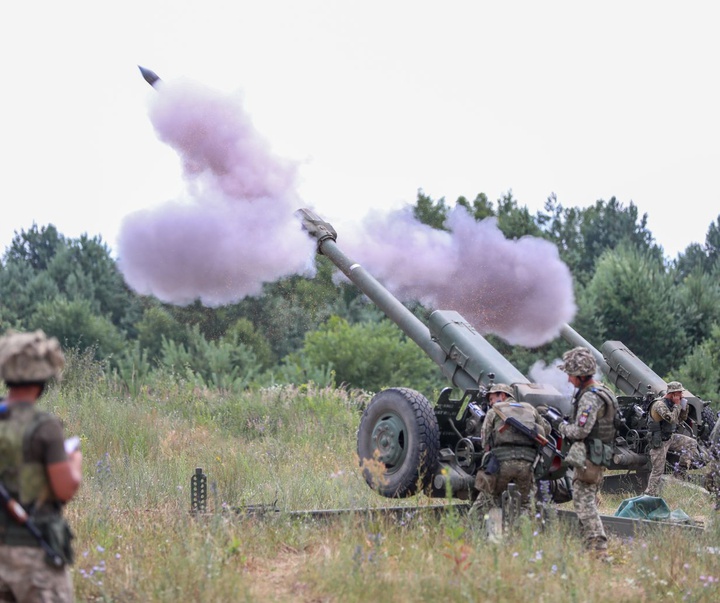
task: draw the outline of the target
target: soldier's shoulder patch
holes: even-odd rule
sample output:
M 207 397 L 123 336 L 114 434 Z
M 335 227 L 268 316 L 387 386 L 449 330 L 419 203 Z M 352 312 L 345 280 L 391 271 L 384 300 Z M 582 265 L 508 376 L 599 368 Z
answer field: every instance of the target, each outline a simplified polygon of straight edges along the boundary
M 583 426 L 585 425 L 587 421 L 589 416 L 589 411 L 585 410 L 580 413 L 580 414 L 578 418 L 578 424 L 579 426 Z

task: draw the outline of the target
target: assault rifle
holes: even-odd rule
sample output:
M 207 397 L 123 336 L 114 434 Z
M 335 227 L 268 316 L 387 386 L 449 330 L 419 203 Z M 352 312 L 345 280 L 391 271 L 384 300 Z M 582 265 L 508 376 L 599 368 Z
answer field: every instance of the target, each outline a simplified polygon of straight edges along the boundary
M 510 426 L 514 428 L 535 442 L 540 448 L 542 454 L 550 458 L 557 456 L 564 460 L 565 456 L 557 447 L 556 443 L 537 431 L 537 429 L 528 427 L 521 422 L 516 417 L 508 416 L 504 413 L 494 404 L 491 408 L 504 423 L 502 430 Z
M 20 525 L 24 526 L 38 542 L 40 546 L 46 554 L 46 561 L 53 567 L 60 568 L 64 566 L 64 560 L 50 545 L 44 538 L 32 519 L 27 513 L 20 503 L 13 498 L 4 485 L 0 481 L 0 498 L 4 504 L 6 510 L 13 519 Z

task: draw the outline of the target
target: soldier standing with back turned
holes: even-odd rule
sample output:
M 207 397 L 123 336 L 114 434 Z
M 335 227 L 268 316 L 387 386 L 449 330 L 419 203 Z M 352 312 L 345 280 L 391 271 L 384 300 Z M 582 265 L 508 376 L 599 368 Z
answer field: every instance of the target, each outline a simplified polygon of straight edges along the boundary
M 0 601 L 49 602 L 65 603 L 73 600 L 73 592 L 67 565 L 73 560 L 70 542 L 72 535 L 62 515 L 63 505 L 74 496 L 80 484 L 82 457 L 79 449 L 66 454 L 62 423 L 54 415 L 36 409 L 36 402 L 43 392 L 47 381 L 57 376 L 64 365 L 64 357 L 56 338 L 47 338 L 41 330 L 30 333 L 9 333 L 0 339 L 0 377 L 8 386 L 8 396 L 0 402 L 0 481 L 12 498 L 18 502 L 56 556 L 57 565 L 51 566 L 47 561 L 49 557 L 26 524 L 17 520 L 17 509 L 0 504 Z
M 618 404 L 613 392 L 593 378 L 597 369 L 595 358 L 587 348 L 577 347 L 563 354 L 563 363 L 558 367 L 568 375 L 568 381 L 577 389 L 573 399 L 571 422 L 567 423 L 556 421 L 553 427 L 570 442 L 583 442 L 586 458 L 585 467 L 575 467 L 573 478 L 573 502 L 583 534 L 585 547 L 601 559 L 607 559 L 607 539 L 597 507 L 597 496 L 603 479 L 605 468 L 610 465 L 615 436 Z

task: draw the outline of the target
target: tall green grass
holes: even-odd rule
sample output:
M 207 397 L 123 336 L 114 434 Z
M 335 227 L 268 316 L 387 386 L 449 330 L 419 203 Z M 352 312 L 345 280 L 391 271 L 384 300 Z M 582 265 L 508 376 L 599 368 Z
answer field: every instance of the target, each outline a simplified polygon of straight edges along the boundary
M 355 450 L 357 425 L 367 397 L 364 393 L 307 385 L 278 387 L 235 393 L 204 389 L 171 374 L 160 374 L 131 395 L 90 357 L 71 354 L 63 385 L 51 388 L 40 404 L 62 416 L 68 434 L 81 435 L 84 458 L 84 482 L 77 498 L 67 508 L 76 536 L 77 561 L 71 570 L 78 601 L 148 602 L 157 601 L 555 601 L 714 601 L 720 599 L 720 532 L 708 493 L 670 483 L 663 494 L 668 504 L 706 522 L 707 530 L 700 535 L 648 533 L 636 539 L 610 538 L 614 564 L 604 564 L 583 553 L 578 533 L 568 524 L 553 522 L 542 526 L 527 518 L 500 545 L 488 543 L 479 527 L 467 517 L 453 514 L 438 519 L 422 514 L 395 519 L 346 517 L 330 522 L 306 522 L 278 512 L 256 517 L 236 512 L 243 505 L 275 503 L 283 510 L 412 505 L 434 502 L 422 497 L 398 502 L 380 498 L 368 488 L 359 471 Z M 193 516 L 190 512 L 190 480 L 196 467 L 202 467 L 208 479 L 208 513 Z M 624 497 L 604 494 L 601 509 L 611 515 Z

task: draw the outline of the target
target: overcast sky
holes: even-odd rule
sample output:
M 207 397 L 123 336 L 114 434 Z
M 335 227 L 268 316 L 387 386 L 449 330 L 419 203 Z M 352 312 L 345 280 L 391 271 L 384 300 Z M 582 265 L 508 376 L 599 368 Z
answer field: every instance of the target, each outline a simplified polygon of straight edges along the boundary
M 720 99 L 718 13 L 714 2 L 524 2 L 365 0 L 172 1 L 16 2 L 3 7 L 0 22 L 0 67 L 4 82 L 0 116 L 3 210 L 0 225 L 0 250 L 9 244 L 15 231 L 53 223 L 64 236 L 101 235 L 113 250 L 124 217 L 182 195 L 184 185 L 177 153 L 158 140 L 148 117 L 148 100 L 154 92 L 140 77 L 137 64 L 151 68 L 163 79 L 186 78 L 228 94 L 242 94 L 245 108 L 276 154 L 300 162 L 299 197 L 337 226 L 364 216 L 370 208 L 387 210 L 414 203 L 418 189 L 449 202 L 484 191 L 493 201 L 510 189 L 520 204 L 539 211 L 552 192 L 564 206 L 586 206 L 613 197 L 648 214 L 648 227 L 671 258 L 692 242 L 703 243 L 708 227 L 720 214 Z

